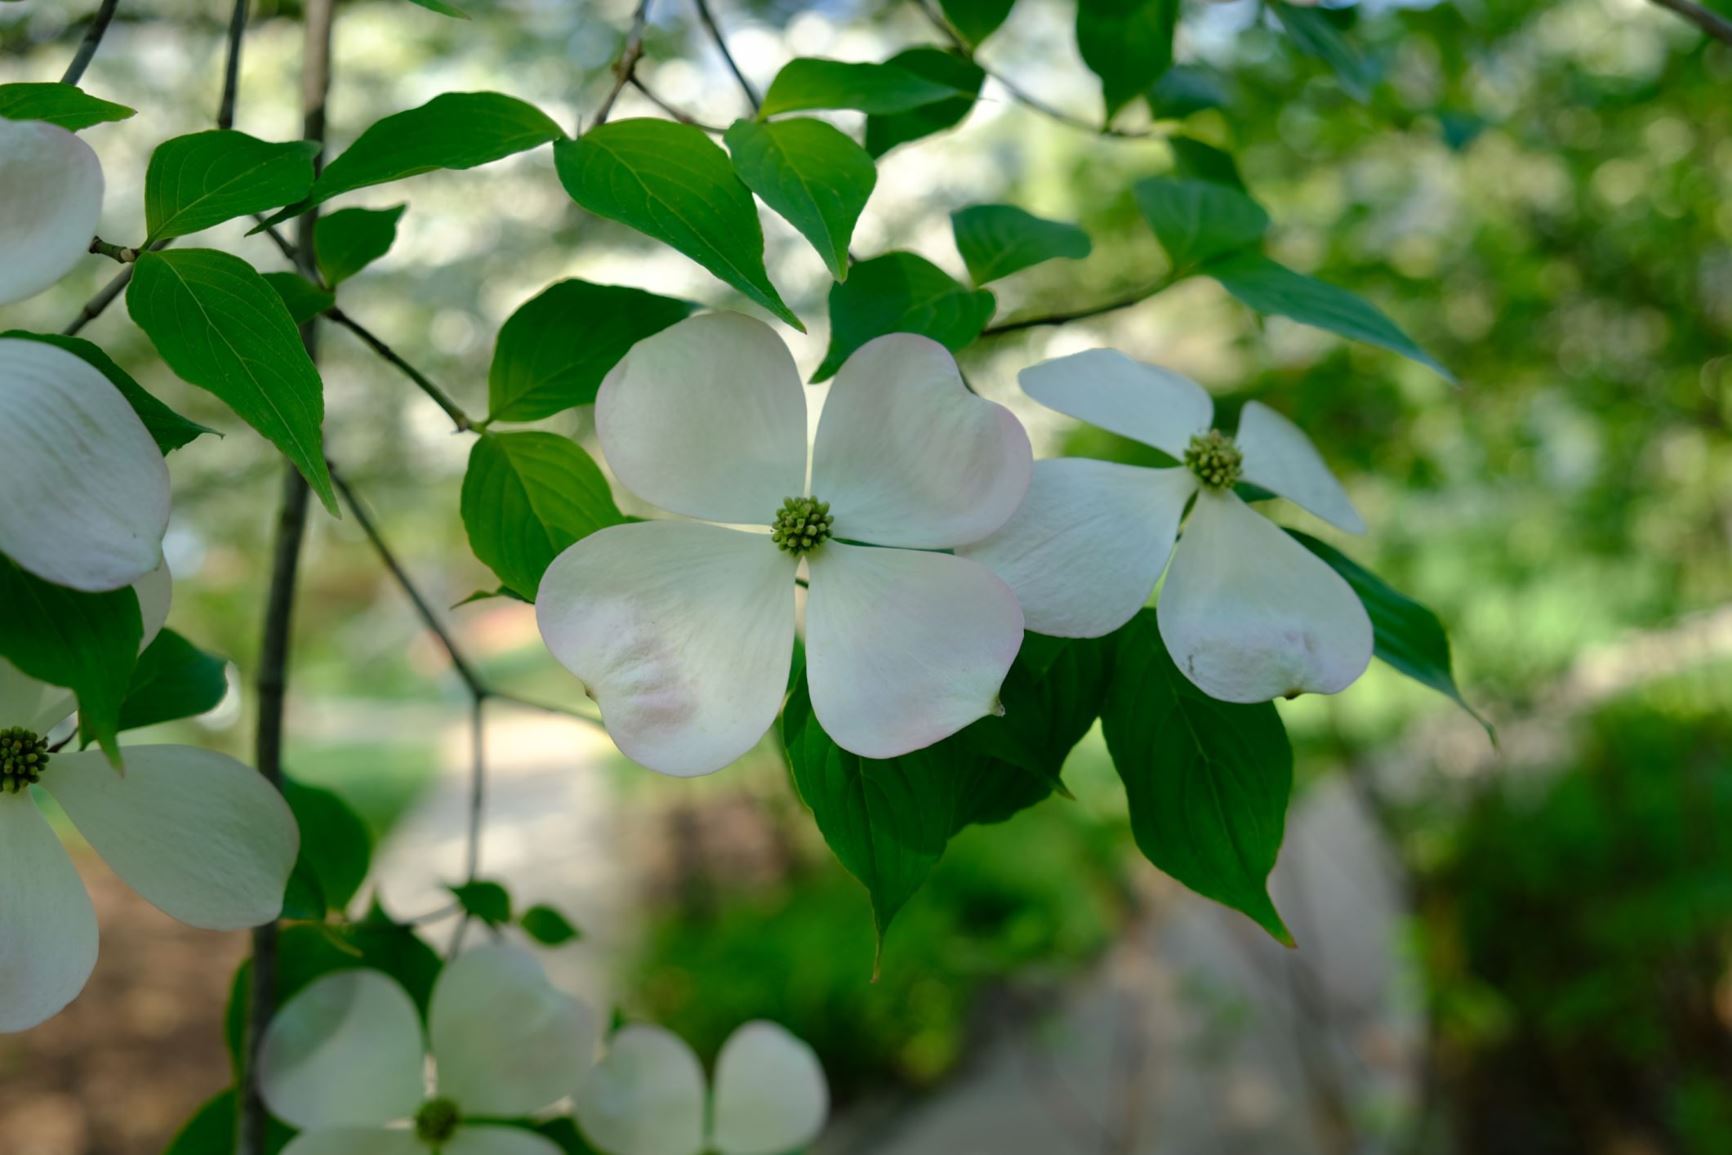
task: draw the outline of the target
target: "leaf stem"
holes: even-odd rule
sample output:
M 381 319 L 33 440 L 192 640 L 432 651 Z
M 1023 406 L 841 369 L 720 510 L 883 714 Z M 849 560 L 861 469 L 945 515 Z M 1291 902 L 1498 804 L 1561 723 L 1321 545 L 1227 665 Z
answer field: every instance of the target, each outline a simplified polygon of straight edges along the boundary
M 720 127 L 703 122 L 668 102 L 652 90 L 639 78 L 634 74 L 629 81 L 630 85 L 651 103 L 678 122 L 692 126 L 712 135 L 721 135 L 725 130 Z
M 137 261 L 141 251 L 137 248 L 123 246 L 107 242 L 98 236 L 93 238 L 89 246 L 89 252 L 107 257 L 121 264 L 130 264 Z
M 639 0 L 627 37 L 613 68 L 615 76 L 614 82 L 598 108 L 590 128 L 596 127 L 606 122 L 620 93 L 631 80 L 643 53 L 643 42 L 646 31 L 649 0 Z M 580 123 L 578 129 L 580 136 L 584 129 Z
M 118 6 L 118 0 L 102 0 L 67 68 L 61 77 L 61 83 L 75 85 L 79 82 L 98 50 Z
M 752 83 L 745 75 L 727 46 L 726 39 L 716 20 L 707 0 L 694 0 L 696 10 L 701 21 L 728 68 L 735 78 L 754 115 L 761 109 L 761 99 Z
M 1170 275 L 1158 282 L 1127 295 L 1092 306 L 1079 309 L 1012 319 L 986 328 L 979 334 L 982 338 L 1003 335 L 1038 327 L 1063 324 L 1074 321 L 1092 318 L 1142 303 L 1171 287 L 1183 278 L 1179 276 Z

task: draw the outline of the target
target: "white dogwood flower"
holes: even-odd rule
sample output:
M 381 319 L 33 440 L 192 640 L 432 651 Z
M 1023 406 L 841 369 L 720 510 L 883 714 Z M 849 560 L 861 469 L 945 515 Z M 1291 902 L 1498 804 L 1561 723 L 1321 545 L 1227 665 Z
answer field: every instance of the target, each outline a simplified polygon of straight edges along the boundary
M 288 1002 L 270 1023 L 260 1053 L 259 1089 L 272 1114 L 302 1130 L 282 1155 L 524 1155 L 559 1155 L 560 1148 L 544 1137 L 521 1129 L 475 1121 L 527 1117 L 566 1097 L 593 1063 L 600 1028 L 589 1007 L 553 987 L 531 955 L 509 945 L 489 945 L 466 952 L 443 969 L 434 988 L 425 1035 L 414 1002 L 397 982 L 374 969 L 345 970 L 319 978 Z M 429 1052 L 435 1074 L 427 1078 Z
M 130 584 L 159 565 L 170 508 L 169 475 L 160 450 L 128 401 L 99 370 L 75 354 L 45 341 L 0 337 L 0 495 L 0 551 L 24 569 L 52 583 L 88 591 L 112 590 Z
M 703 1068 L 689 1046 L 673 1033 L 656 1026 L 630 1025 L 616 1033 L 603 1060 L 578 1088 L 573 1111 L 586 1139 L 605 1155 L 782 1155 L 802 1148 L 817 1137 L 828 1115 L 829 1093 L 822 1067 L 811 1047 L 775 1023 L 756 1021 L 740 1026 L 724 1044 L 717 1060 L 714 1089 L 707 1111 Z
M 98 226 L 105 184 L 100 163 L 94 151 L 75 134 L 55 125 L 33 121 L 16 121 L 0 117 L 0 306 L 35 295 L 61 279 L 88 250 Z
M 1300 692 L 1336 693 L 1360 677 L 1373 653 L 1373 628 L 1362 602 L 1339 574 L 1235 495 L 1232 487 L 1241 479 L 1288 499 L 1344 530 L 1363 533 L 1363 521 L 1309 439 L 1288 419 L 1256 401 L 1246 404 L 1233 439 L 1212 428 L 1213 402 L 1203 387 L 1178 374 L 1099 348 L 1024 369 L 1019 378 L 1027 394 L 1047 407 L 1164 451 L 1184 464 L 1158 470 L 1082 458 L 1038 462 L 1026 502 L 997 534 L 961 551 L 997 571 L 1017 593 L 1031 631 L 1066 637 L 1098 637 L 1123 626 L 1145 603 L 1164 570 L 1168 573 L 1156 608 L 1160 631 L 1175 663 L 1200 689 L 1220 700 L 1255 703 Z M 1193 495 L 1196 501 L 1181 538 L 1178 525 Z
M 683 321 L 637 344 L 599 388 L 595 422 L 606 458 L 623 486 L 659 508 L 700 521 L 657 520 L 607 528 L 582 539 L 553 561 L 540 586 L 536 612 L 551 653 L 587 684 L 619 748 L 642 765 L 673 775 L 709 774 L 748 752 L 773 723 L 787 687 L 795 629 L 797 571 L 807 567 L 806 662 L 813 708 L 824 730 L 842 747 L 867 758 L 887 758 L 932 744 L 997 708 L 997 693 L 1021 643 L 1023 617 L 1009 588 L 980 564 L 936 551 L 978 540 L 1004 524 L 1026 492 L 1032 463 L 1028 437 L 1010 411 L 969 393 L 947 349 L 926 338 L 901 333 L 869 341 L 844 364 L 830 389 L 808 462 L 805 392 L 789 350 L 768 326 L 744 316 L 716 312 Z
M 229 930 L 258 925 L 277 917 L 298 849 L 297 825 L 282 798 L 254 770 L 222 754 L 184 745 L 132 746 L 124 751 L 124 771 L 116 770 L 100 752 L 50 752 L 46 736 L 72 713 L 71 694 L 33 679 L 0 659 L 0 1033 L 26 1030 L 57 1014 L 83 989 L 98 955 L 95 911 L 71 858 L 35 803 L 32 786 L 48 791 L 100 857 L 138 894 L 174 918 L 202 929 Z M 169 603 L 166 574 L 159 571 L 137 585 L 148 644 L 163 624 Z

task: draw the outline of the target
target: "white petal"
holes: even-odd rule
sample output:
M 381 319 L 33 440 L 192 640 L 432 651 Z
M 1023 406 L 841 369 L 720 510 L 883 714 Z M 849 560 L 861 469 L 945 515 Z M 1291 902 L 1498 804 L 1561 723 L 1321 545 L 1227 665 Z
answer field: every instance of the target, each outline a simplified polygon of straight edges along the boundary
M 1185 504 L 1198 485 L 1186 469 L 1149 469 L 1090 459 L 1063 458 L 1037 461 L 1027 499 L 1006 526 L 986 540 L 956 551 L 987 566 L 1010 586 L 1022 607 L 1028 631 L 1063 637 L 1088 638 L 1104 636 L 1123 625 L 1147 602 L 1171 552 Z
M 82 990 L 98 957 L 97 925 L 92 904 L 70 858 L 28 794 L 0 794 L 0 1034 L 28 1030 L 58 1013 Z
M 805 1145 L 817 1137 L 828 1115 L 829 1093 L 821 1063 L 810 1046 L 777 1024 L 761 1021 L 744 1024 L 725 1043 L 718 1058 L 715 1079 L 713 1145 L 723 1155 L 782 1155 Z
M 225 755 L 186 745 L 128 746 L 123 775 L 95 751 L 54 756 L 41 781 L 65 809 L 72 822 L 122 880 L 163 912 L 200 929 L 225 930 L 256 926 L 277 917 L 300 839 L 292 813 L 280 795 L 253 769 Z
M 719 770 L 751 749 L 773 723 L 785 691 L 793 646 L 795 560 L 764 536 L 692 522 L 654 521 L 610 527 L 579 541 L 556 558 L 543 577 L 537 600 L 537 616 L 543 638 L 553 655 L 584 682 L 621 750 L 640 764 L 666 774 L 691 777 Z
M 266 1031 L 260 1055 L 259 1090 L 273 1115 L 299 1128 L 381 1126 L 413 1116 L 425 1098 L 424 1045 L 417 1009 L 400 985 L 376 970 L 356 969 L 329 974 L 313 982 L 279 1010 Z
M 639 342 L 602 382 L 596 404 L 597 433 L 608 463 L 622 484 L 639 497 L 667 510 L 713 522 L 769 525 L 785 497 L 801 495 L 805 482 L 807 433 L 805 399 L 799 373 L 785 344 L 766 324 L 735 313 L 711 313 L 690 318 Z
M 681 1038 L 657 1026 L 631 1025 L 622 1029 L 611 1039 L 607 1055 L 577 1090 L 573 1111 L 586 1139 L 607 1155 L 697 1155 L 704 1145 L 704 1074 L 696 1056 Z
M 1364 533 L 1365 525 L 1348 496 L 1304 431 L 1283 415 L 1256 400 L 1244 405 L 1235 440 L 1243 455 L 1243 470 L 1245 479 L 1295 503 L 1336 526 L 1353 533 Z
M 930 745 L 999 708 L 998 692 L 1022 642 L 1023 616 L 1009 587 L 978 562 L 943 554 L 850 546 L 832 541 L 811 554 L 807 628 L 808 679 L 814 711 L 822 727 L 840 746 L 866 758 L 888 758 Z
M 90 591 L 116 589 L 142 577 L 158 565 L 169 512 L 169 477 L 160 451 L 127 401 L 96 368 L 64 349 L 38 341 L 0 338 L 0 493 L 0 550 L 29 572 L 56 584 Z
M 455 1100 L 465 1114 L 508 1118 L 531 1115 L 569 1094 L 593 1059 L 601 1027 L 589 1007 L 551 986 L 536 959 L 521 949 L 506 945 L 490 945 L 471 950 L 444 967 L 432 997 L 429 1027 L 438 1094 Z
M 0 254 L 0 306 L 30 297 L 56 283 L 87 253 L 99 221 L 104 189 L 101 165 L 94 151 L 73 133 L 51 124 L 0 119 Z
M 907 548 L 948 548 L 983 538 L 1008 520 L 1027 490 L 1032 460 L 1028 437 L 1010 410 L 969 392 L 948 349 L 925 337 L 896 333 L 869 342 L 849 357 L 837 374 L 822 413 L 813 452 L 812 495 L 831 504 L 837 537 Z
M 378 1127 L 335 1127 L 308 1131 L 296 1136 L 284 1149 L 280 1155 L 427 1155 L 427 1150 L 409 1129 L 386 1130 Z
M 1348 584 L 1330 567 L 1234 495 L 1202 491 L 1179 542 L 1157 608 L 1161 634 L 1175 663 L 1198 687 L 1217 699 L 1238 702 L 1264 701 L 1301 692 L 1334 693 L 1353 683 L 1367 666 L 1374 650 L 1372 628 L 1364 606 Z
M 1209 430 L 1214 406 L 1209 395 L 1200 385 L 1175 372 L 1134 360 L 1114 349 L 1094 349 L 1054 359 L 1026 368 L 1018 376 L 1026 394 L 1049 408 L 1154 447 L 1181 461 L 1190 437 Z
M 139 603 L 143 628 L 140 650 L 149 647 L 166 623 L 172 605 L 172 577 L 165 560 L 132 584 Z
M 541 1135 L 517 1128 L 494 1126 L 461 1126 L 449 1141 L 441 1148 L 440 1155 L 562 1155 L 561 1147 Z
M 75 705 L 75 699 L 69 691 L 31 678 L 5 660 L 0 658 L 0 729 L 18 726 L 46 735 L 54 726 L 70 715 Z

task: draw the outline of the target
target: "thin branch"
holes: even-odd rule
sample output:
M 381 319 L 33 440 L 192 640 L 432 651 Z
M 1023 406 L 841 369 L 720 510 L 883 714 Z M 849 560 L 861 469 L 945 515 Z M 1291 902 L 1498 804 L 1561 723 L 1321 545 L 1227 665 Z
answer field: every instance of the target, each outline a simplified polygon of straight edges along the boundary
M 484 695 L 478 694 L 472 699 L 470 717 L 471 765 L 465 861 L 465 885 L 473 885 L 479 878 L 480 850 L 486 790 L 486 769 Z M 453 958 L 459 954 L 472 921 L 472 914 L 465 904 L 462 916 L 450 943 L 448 957 Z
M 712 135 L 721 135 L 725 129 L 701 121 L 663 99 L 634 74 L 628 83 L 651 103 L 678 122 L 692 126 Z
M 98 236 L 93 238 L 88 248 L 89 253 L 105 256 L 121 264 L 130 264 L 136 261 L 141 253 L 138 249 L 107 242 Z
M 439 406 L 453 422 L 458 432 L 476 429 L 477 423 L 442 388 L 404 359 L 382 340 L 339 308 L 332 307 L 325 314 L 331 321 L 351 331 L 384 360 L 396 368 Z
M 1651 2 L 1676 14 L 1696 26 L 1708 35 L 1732 45 L 1732 20 L 1708 9 L 1693 0 L 1651 0 Z
M 227 49 L 223 87 L 216 121 L 218 129 L 229 129 L 233 126 L 238 88 L 242 44 L 247 24 L 249 0 L 235 0 L 228 29 Z
M 1063 324 L 1074 321 L 1092 318 L 1142 303 L 1175 284 L 1181 278 L 1169 275 L 1160 282 L 1120 298 L 1080 309 L 1013 319 L 988 327 L 981 332 L 981 337 L 999 336 L 1038 327 Z
M 79 82 L 98 50 L 118 5 L 118 0 L 102 0 L 61 80 L 63 84 L 75 85 Z
M 695 0 L 695 6 L 700 19 L 727 66 L 735 78 L 753 113 L 758 113 L 761 107 L 761 99 L 753 85 L 745 75 L 728 48 L 725 37 L 718 24 L 707 0 Z
M 649 0 L 639 0 L 628 34 L 619 56 L 614 65 L 615 80 L 598 109 L 590 127 L 596 127 L 606 122 L 621 91 L 630 81 L 643 54 L 643 42 L 646 31 Z

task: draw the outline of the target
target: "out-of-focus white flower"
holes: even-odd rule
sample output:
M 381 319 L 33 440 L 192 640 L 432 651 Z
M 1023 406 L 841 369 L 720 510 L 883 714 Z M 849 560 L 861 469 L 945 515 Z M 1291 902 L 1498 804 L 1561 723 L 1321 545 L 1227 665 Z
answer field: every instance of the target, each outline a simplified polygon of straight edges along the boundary
M 775 1023 L 759 1021 L 743 1025 L 726 1040 L 717 1060 L 714 1089 L 707 1112 L 703 1069 L 686 1042 L 659 1026 L 629 1025 L 615 1035 L 604 1058 L 577 1090 L 574 1112 L 586 1139 L 606 1155 L 695 1155 L 712 1151 L 724 1155 L 785 1155 L 815 1140 L 828 1116 L 829 1093 L 822 1067 L 811 1047 Z
M 566 1097 L 593 1063 L 600 1026 L 589 1007 L 551 986 L 530 954 L 509 945 L 489 945 L 466 952 L 444 968 L 435 986 L 425 1035 L 414 1003 L 398 983 L 376 970 L 356 969 L 323 976 L 289 1001 L 269 1024 L 260 1056 L 259 1089 L 271 1113 L 302 1130 L 283 1155 L 420 1155 L 429 1149 L 447 1155 L 560 1155 L 556 1144 L 528 1130 L 471 1121 L 527 1117 Z M 427 1079 L 427 1055 L 431 1054 L 434 1075 Z
M 1374 632 L 1362 602 L 1339 574 L 1238 497 L 1232 487 L 1242 479 L 1284 497 L 1350 533 L 1364 532 L 1364 523 L 1310 441 L 1291 421 L 1258 402 L 1247 403 L 1231 440 L 1212 428 L 1213 401 L 1202 387 L 1178 374 L 1100 348 L 1044 362 L 1019 375 L 1025 392 L 1050 408 L 1161 450 L 1185 464 L 1156 470 L 1083 458 L 1039 461 L 1024 505 L 997 534 L 960 551 L 995 570 L 1016 592 L 1031 631 L 1067 637 L 1099 637 L 1122 626 L 1144 605 L 1164 569 L 1168 571 L 1157 607 L 1160 632 L 1175 663 L 1198 687 L 1217 699 L 1250 703 L 1303 692 L 1335 693 L 1358 679 L 1372 656 Z M 1193 495 L 1195 503 L 1182 538 L 1177 538 L 1181 517 Z
M 845 363 L 830 389 L 808 463 L 805 393 L 788 348 L 768 326 L 738 314 L 714 313 L 686 320 L 637 344 L 601 385 L 596 408 L 597 433 L 608 462 L 623 486 L 662 509 L 702 521 L 658 520 L 607 528 L 572 545 L 546 570 L 536 602 L 540 629 L 551 653 L 587 684 L 621 750 L 644 766 L 673 775 L 709 774 L 747 752 L 773 723 L 787 686 L 795 628 L 795 580 L 803 561 L 811 583 L 806 615 L 807 675 L 815 716 L 838 745 L 865 757 L 888 758 L 935 743 L 996 709 L 999 688 L 1022 642 L 1022 615 L 1010 590 L 982 565 L 936 551 L 978 540 L 1004 524 L 1026 492 L 1032 460 L 1027 436 L 1010 411 L 969 393 L 947 349 L 926 338 L 901 333 L 868 342 Z
M 100 163 L 94 151 L 71 131 L 47 123 L 0 118 L 0 306 L 35 295 L 61 279 L 87 251 L 98 226 L 105 184 Z

